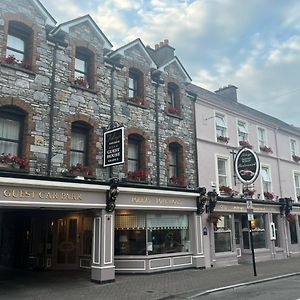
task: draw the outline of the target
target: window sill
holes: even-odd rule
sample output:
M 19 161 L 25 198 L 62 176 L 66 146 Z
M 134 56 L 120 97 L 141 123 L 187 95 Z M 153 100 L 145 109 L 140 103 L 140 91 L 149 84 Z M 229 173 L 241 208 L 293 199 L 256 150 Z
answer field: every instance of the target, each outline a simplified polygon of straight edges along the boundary
M 96 177 L 91 175 L 87 175 L 87 176 L 80 174 L 65 174 L 64 177 L 66 177 L 76 179 L 83 180 L 96 179 Z
M 27 69 L 17 65 L 9 64 L 5 63 L 1 63 L 1 66 L 12 69 L 14 70 L 23 72 L 30 75 L 34 76 L 37 74 L 31 70 Z
M 183 120 L 183 118 L 180 113 L 179 115 L 167 112 L 165 112 L 166 114 L 167 115 L 171 117 L 176 118 L 180 120 Z
M 12 167 L 0 167 L 0 172 L 3 173 L 1 172 L 16 173 L 29 173 L 29 169 L 14 168 Z
M 149 184 L 149 181 L 145 180 L 132 179 L 128 178 L 123 178 L 122 182 L 123 180 L 123 182 L 132 183 L 145 184 Z
M 188 186 L 186 185 L 172 184 L 171 185 L 169 182 L 168 187 L 179 188 L 185 188 Z
M 98 91 L 94 89 L 87 88 L 73 83 L 72 83 L 69 85 L 73 88 L 88 92 L 94 94 L 98 94 Z
M 144 109 L 148 109 L 148 105 L 144 105 L 136 103 L 128 99 L 127 100 L 126 102 L 130 105 Z

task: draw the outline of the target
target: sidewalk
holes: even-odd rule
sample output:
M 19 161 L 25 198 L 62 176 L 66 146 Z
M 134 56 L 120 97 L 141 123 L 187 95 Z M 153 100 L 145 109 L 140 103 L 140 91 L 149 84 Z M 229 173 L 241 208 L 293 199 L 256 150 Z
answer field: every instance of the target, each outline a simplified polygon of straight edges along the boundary
M 80 299 L 89 300 L 98 299 L 105 300 L 121 300 L 126 299 L 130 300 L 165 299 L 186 299 L 191 296 L 209 290 L 237 284 L 246 283 L 299 272 L 300 276 L 300 257 L 280 260 L 257 263 L 257 276 L 253 277 L 253 269 L 252 265 L 242 265 L 220 268 L 213 268 L 205 270 L 193 269 L 164 273 L 145 275 L 116 275 L 116 282 L 98 285 L 89 281 L 90 272 L 54 271 L 43 272 L 27 271 L 21 271 L 14 273 L 3 270 L 0 275 L 0 300 L 7 300 L 16 299 L 29 300 L 71 299 L 74 300 Z

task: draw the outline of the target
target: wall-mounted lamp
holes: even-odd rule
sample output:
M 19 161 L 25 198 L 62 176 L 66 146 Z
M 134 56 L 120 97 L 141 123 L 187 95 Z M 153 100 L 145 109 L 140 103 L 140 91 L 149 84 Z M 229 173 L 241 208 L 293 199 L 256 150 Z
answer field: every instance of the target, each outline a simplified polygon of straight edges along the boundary
M 199 187 L 199 189 L 198 189 L 200 194 L 201 195 L 197 197 L 196 200 L 197 209 L 196 213 L 199 215 L 201 215 L 204 211 L 205 204 L 207 199 L 206 196 L 206 188 L 204 187 Z
M 208 203 L 208 205 L 206 207 L 206 212 L 208 213 L 212 213 L 214 210 L 217 203 L 218 194 L 214 191 L 211 191 L 207 193 Z

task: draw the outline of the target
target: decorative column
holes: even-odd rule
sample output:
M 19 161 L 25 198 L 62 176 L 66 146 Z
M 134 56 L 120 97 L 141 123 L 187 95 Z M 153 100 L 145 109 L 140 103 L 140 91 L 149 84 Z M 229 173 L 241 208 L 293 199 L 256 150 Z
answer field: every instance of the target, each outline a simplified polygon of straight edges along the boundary
M 94 217 L 93 242 L 92 257 L 91 276 L 91 280 L 98 283 L 103 283 L 115 280 L 114 252 L 114 214 L 108 213 L 104 210 L 100 210 L 102 211 Z

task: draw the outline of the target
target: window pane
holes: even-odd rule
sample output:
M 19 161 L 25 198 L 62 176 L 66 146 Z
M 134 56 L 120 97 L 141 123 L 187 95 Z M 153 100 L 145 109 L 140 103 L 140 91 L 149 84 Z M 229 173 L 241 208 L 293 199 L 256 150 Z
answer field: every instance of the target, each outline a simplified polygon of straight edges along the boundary
M 17 121 L 4 118 L 0 118 L 0 138 L 10 139 L 14 140 L 18 140 L 19 138 L 20 126 L 20 122 Z
M 290 232 L 291 244 L 297 244 L 298 242 L 297 231 L 296 224 L 292 222 L 288 222 L 289 224 Z
M 76 58 L 75 59 L 75 68 L 78 72 L 79 71 L 83 73 L 86 73 L 87 72 L 86 67 L 86 61 L 82 59 Z
M 17 50 L 24 53 L 25 45 L 25 41 L 20 38 L 12 35 L 8 35 L 7 40 L 7 47 L 11 48 L 15 50 Z
M 216 116 L 216 124 L 217 126 L 225 128 L 226 127 L 225 125 L 225 121 L 223 116 L 217 115 Z
M 266 182 L 272 182 L 269 169 L 267 168 L 262 168 L 261 171 L 262 180 Z
M 226 216 L 221 216 L 218 222 L 214 228 L 215 249 L 215 252 L 224 252 L 231 251 L 232 247 L 232 235 L 231 224 L 232 224 L 230 215 L 224 215 Z
M 8 50 L 6 52 L 7 56 L 11 56 L 10 55 L 15 57 L 17 61 L 22 62 L 24 59 L 24 54 L 14 51 L 10 49 L 6 49 Z
M 86 135 L 82 133 L 74 132 L 72 132 L 71 145 L 72 150 L 74 150 L 85 151 L 86 141 Z
M 248 133 L 246 127 L 245 123 L 239 122 L 238 123 L 238 131 L 242 133 L 247 134 Z
M 70 156 L 71 156 L 70 159 L 71 165 L 76 165 L 78 163 L 84 165 L 85 165 L 85 155 L 84 153 L 71 151 Z
M 134 142 L 133 143 L 129 141 L 128 148 L 128 159 L 133 159 L 137 160 L 139 155 L 139 144 Z
M 296 148 L 296 141 L 294 140 L 290 140 L 291 149 L 291 153 L 292 155 L 296 155 L 296 151 L 297 153 Z
M 226 161 L 222 159 L 218 159 L 218 174 L 221 175 L 226 175 Z

